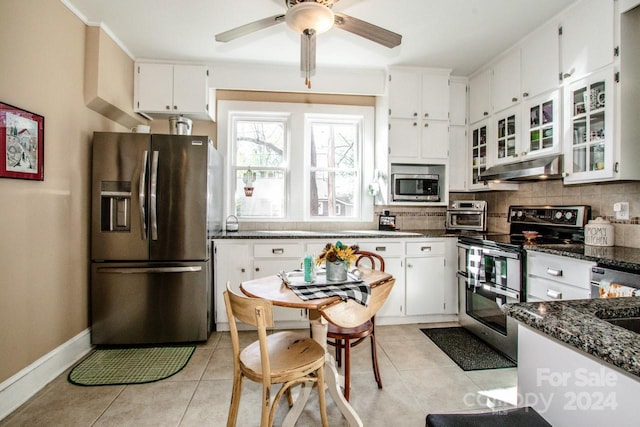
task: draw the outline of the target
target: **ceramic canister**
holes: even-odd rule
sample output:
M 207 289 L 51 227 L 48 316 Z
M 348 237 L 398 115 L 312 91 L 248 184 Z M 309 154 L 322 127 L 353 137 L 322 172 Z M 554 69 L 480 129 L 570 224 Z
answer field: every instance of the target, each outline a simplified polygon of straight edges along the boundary
M 595 220 L 590 220 L 588 224 L 585 225 L 585 244 L 595 246 L 614 246 L 614 226 L 608 221 L 598 216 Z

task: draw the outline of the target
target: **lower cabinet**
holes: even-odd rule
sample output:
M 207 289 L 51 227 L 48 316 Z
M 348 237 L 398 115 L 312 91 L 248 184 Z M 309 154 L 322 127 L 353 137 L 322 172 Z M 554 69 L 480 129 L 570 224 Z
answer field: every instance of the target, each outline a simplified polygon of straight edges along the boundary
M 591 297 L 590 286 L 590 279 L 591 267 L 597 263 L 562 256 L 532 251 L 527 251 L 527 276 L 526 289 L 528 302 L 579 299 L 587 299 Z
M 342 240 L 345 245 L 356 244 L 363 250 L 379 253 L 385 259 L 385 271 L 394 276 L 396 282 L 387 300 L 376 316 L 380 324 L 397 324 L 454 320 L 458 307 L 457 283 L 455 273 L 457 263 L 456 238 L 428 238 L 422 239 L 410 238 L 406 239 L 364 239 Z M 229 330 L 223 296 L 227 281 L 231 283 L 233 289 L 239 293 L 240 282 L 275 274 L 281 270 L 289 271 L 300 268 L 302 260 L 307 253 L 316 257 L 331 239 L 319 238 L 302 240 L 270 239 L 251 240 L 247 239 L 214 239 L 214 268 L 215 320 L 217 330 Z M 278 327 L 303 328 L 308 325 L 307 313 L 303 310 L 274 307 L 274 319 Z

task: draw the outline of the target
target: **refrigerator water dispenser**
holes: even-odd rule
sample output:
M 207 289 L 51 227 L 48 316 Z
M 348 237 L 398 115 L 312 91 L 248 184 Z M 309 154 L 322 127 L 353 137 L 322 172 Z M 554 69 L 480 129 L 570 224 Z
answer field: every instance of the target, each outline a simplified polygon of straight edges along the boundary
M 103 181 L 101 184 L 101 231 L 106 232 L 117 232 L 130 231 L 131 181 Z

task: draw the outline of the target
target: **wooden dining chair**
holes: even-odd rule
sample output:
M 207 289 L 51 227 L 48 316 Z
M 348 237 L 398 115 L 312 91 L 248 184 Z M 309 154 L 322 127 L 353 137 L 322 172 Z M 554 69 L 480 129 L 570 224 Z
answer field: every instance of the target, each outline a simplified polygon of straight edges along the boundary
M 379 388 L 383 388 L 377 360 L 377 352 L 375 336 L 375 315 L 376 309 L 371 316 L 362 323 L 349 327 L 342 327 L 329 322 L 327 334 L 327 343 L 335 348 L 335 356 L 338 367 L 342 365 L 344 351 L 344 374 L 345 379 L 344 392 L 345 399 L 349 401 L 350 391 L 350 349 L 363 342 L 366 337 L 370 337 L 372 362 L 375 379 Z M 357 266 L 366 261 L 368 267 L 377 270 L 384 271 L 385 265 L 383 257 L 376 253 L 365 251 L 358 251 L 355 265 Z
M 293 404 L 290 389 L 296 385 L 310 386 L 317 385 L 322 426 L 327 426 L 324 378 L 325 351 L 321 345 L 309 337 L 293 332 L 278 332 L 267 335 L 267 329 L 274 326 L 271 301 L 255 298 L 248 298 L 234 293 L 227 282 L 227 289 L 224 293 L 225 304 L 230 328 L 234 362 L 234 377 L 230 408 L 227 423 L 227 427 L 236 426 L 243 378 L 246 377 L 255 382 L 262 383 L 261 427 L 272 426 L 279 401 L 286 392 L 290 407 Z M 236 319 L 257 328 L 258 340 L 241 350 Z M 281 384 L 281 388 L 272 400 L 272 384 Z

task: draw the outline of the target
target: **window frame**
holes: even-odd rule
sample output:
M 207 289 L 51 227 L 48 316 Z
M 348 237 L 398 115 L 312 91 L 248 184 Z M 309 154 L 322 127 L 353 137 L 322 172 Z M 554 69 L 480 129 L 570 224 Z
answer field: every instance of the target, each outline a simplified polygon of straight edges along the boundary
M 370 106 L 247 101 L 236 101 L 218 100 L 217 144 L 218 150 L 225 160 L 224 199 L 224 216 L 235 213 L 235 176 L 236 171 L 235 158 L 235 147 L 232 142 L 234 117 L 253 117 L 260 121 L 264 117 L 289 117 L 289 123 L 286 137 L 287 169 L 285 176 L 285 217 L 248 217 L 238 218 L 242 222 L 371 222 L 374 216 L 374 198 L 365 190 L 374 177 L 375 125 L 374 121 L 375 115 L 374 107 Z M 310 146 L 307 136 L 310 131 L 307 122 L 307 117 L 322 117 L 361 118 L 361 143 L 358 162 L 360 181 L 356 201 L 359 205 L 360 214 L 354 217 L 325 217 L 311 216 L 309 207 L 310 199 L 309 191 L 310 179 Z

